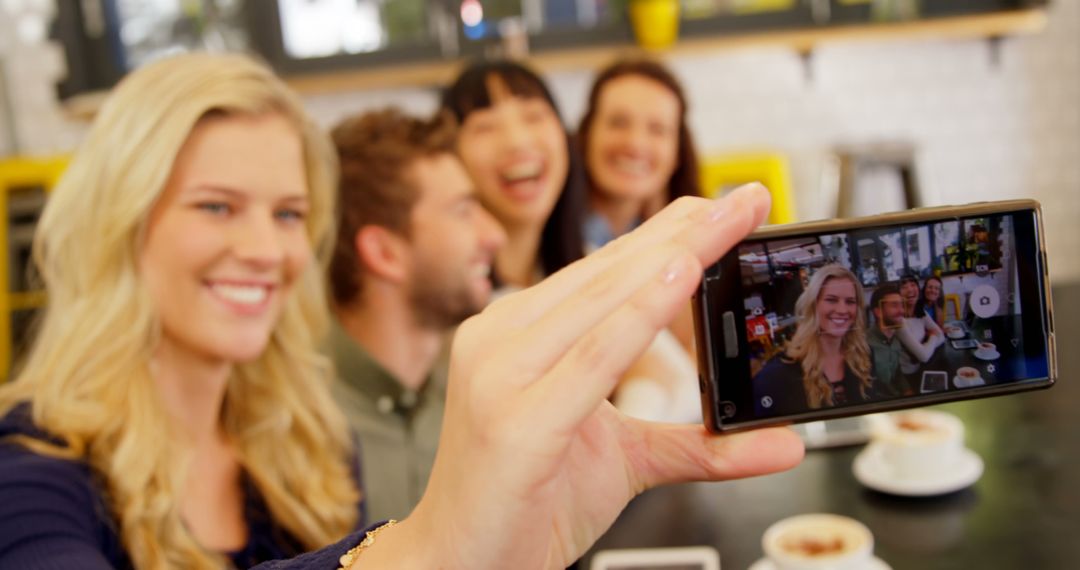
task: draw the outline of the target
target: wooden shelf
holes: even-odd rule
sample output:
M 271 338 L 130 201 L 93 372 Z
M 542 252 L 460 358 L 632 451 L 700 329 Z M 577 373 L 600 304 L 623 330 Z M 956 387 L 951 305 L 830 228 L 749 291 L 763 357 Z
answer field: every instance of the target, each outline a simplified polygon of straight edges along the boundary
M 1045 28 L 1048 19 L 1044 8 L 897 23 L 864 24 L 816 29 L 750 33 L 729 36 L 695 37 L 681 39 L 671 49 L 653 53 L 657 57 L 668 58 L 719 51 L 756 48 L 785 47 L 805 53 L 822 44 L 842 42 L 875 42 L 920 39 L 974 39 L 1038 33 Z M 411 87 L 431 87 L 445 85 L 454 78 L 462 64 L 455 61 L 297 76 L 286 78 L 290 85 L 302 94 L 309 95 L 378 88 Z M 619 56 L 645 53 L 635 46 L 596 46 L 537 53 L 530 56 L 530 63 L 540 72 L 600 68 Z
M 842 42 L 867 42 L 906 41 L 914 39 L 947 39 L 966 40 L 1038 33 L 1045 28 L 1048 18 L 1045 9 L 1038 8 L 987 14 L 905 22 L 864 24 L 769 32 L 760 32 L 723 36 L 681 38 L 671 49 L 652 54 L 663 59 L 719 51 L 758 48 L 789 48 L 806 54 L 819 45 Z M 463 64 L 460 60 L 452 60 L 298 75 L 285 78 L 290 86 L 303 95 L 318 95 L 342 92 L 409 87 L 434 88 L 447 84 L 454 78 Z M 598 68 L 621 56 L 644 53 L 635 46 L 595 46 L 536 53 L 530 56 L 530 64 L 542 72 Z M 101 93 L 90 93 L 71 98 L 64 104 L 70 117 L 87 120 L 92 118 L 105 96 Z

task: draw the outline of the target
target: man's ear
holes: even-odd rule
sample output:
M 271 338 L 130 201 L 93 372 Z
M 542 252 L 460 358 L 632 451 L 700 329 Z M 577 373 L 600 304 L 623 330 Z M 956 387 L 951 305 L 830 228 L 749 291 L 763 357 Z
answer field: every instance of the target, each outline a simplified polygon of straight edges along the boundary
M 378 278 L 397 283 L 402 283 L 407 279 L 408 267 L 411 251 L 406 238 L 382 226 L 369 224 L 360 228 L 355 237 L 354 242 L 358 259 L 365 271 Z

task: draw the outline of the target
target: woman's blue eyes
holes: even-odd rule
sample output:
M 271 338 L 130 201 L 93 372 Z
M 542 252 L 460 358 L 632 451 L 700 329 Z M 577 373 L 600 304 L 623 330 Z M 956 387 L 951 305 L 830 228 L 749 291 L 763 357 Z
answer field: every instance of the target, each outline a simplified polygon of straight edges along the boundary
M 296 209 L 284 209 L 276 211 L 274 216 L 283 221 L 303 221 L 307 213 Z
M 196 205 L 196 207 L 211 214 L 222 215 L 231 213 L 231 208 L 227 203 L 221 202 L 203 202 Z
M 231 215 L 235 212 L 234 208 L 229 204 L 224 202 L 202 202 L 196 204 L 196 208 L 213 215 L 222 217 Z M 275 219 L 285 222 L 303 221 L 306 217 L 306 212 L 302 210 L 294 208 L 284 208 L 273 211 Z

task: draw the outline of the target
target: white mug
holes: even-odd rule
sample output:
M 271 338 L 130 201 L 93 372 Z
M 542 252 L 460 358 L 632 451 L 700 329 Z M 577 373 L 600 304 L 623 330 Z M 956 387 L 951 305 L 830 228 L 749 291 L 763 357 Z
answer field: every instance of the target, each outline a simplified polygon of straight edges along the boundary
M 763 551 L 778 570 L 858 570 L 867 568 L 873 556 L 873 535 L 867 527 L 858 521 L 847 517 L 830 514 L 806 514 L 792 517 L 776 522 L 767 529 L 762 539 Z
M 927 410 L 911 410 L 883 415 L 873 425 L 873 445 L 879 448 L 882 459 L 896 477 L 908 479 L 922 479 L 946 474 L 954 466 L 964 447 L 964 425 L 956 416 L 943 412 Z

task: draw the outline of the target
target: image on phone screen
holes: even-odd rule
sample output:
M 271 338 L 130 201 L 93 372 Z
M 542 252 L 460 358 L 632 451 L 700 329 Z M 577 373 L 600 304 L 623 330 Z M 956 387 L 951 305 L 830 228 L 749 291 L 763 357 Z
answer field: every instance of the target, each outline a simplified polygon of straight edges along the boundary
M 922 377 L 920 392 L 924 394 L 929 393 L 945 391 L 949 388 L 948 375 L 945 371 L 924 371 Z
M 875 226 L 863 225 L 844 231 L 752 239 L 741 243 L 732 255 L 711 269 L 716 290 L 703 286 L 712 311 L 725 313 L 710 316 L 712 338 L 728 339 L 727 328 L 741 326 L 737 358 L 730 342 L 715 345 L 715 404 L 724 423 L 755 422 L 775 417 L 830 417 L 817 412 L 905 400 L 925 402 L 931 397 L 958 399 L 968 390 L 1026 382 L 1048 384 L 1049 367 L 1044 329 L 1041 274 L 1031 260 L 1038 257 L 1037 222 L 1033 212 L 1007 212 Z M 737 269 L 740 281 L 734 284 L 715 275 Z
M 964 339 L 960 340 L 955 340 L 949 341 L 952 347 L 957 350 L 963 350 L 975 348 L 980 345 L 977 341 L 970 339 Z

